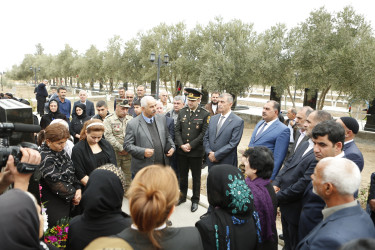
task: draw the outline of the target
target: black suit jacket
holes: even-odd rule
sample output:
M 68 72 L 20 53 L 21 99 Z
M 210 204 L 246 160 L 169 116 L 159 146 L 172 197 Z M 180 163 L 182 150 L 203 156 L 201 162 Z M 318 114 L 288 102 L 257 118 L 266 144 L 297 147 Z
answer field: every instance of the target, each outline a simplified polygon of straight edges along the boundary
M 280 187 L 280 191 L 276 194 L 282 215 L 288 222 L 297 226 L 298 224 L 301 211 L 302 207 L 302 199 L 306 188 L 311 181 L 311 176 L 317 163 L 315 156 L 312 149 L 307 153 L 303 156 L 302 156 L 308 146 L 309 142 L 304 142 L 302 146 L 297 149 L 296 153 L 292 159 L 289 164 L 285 165 L 283 169 L 279 173 L 274 182 L 273 185 Z

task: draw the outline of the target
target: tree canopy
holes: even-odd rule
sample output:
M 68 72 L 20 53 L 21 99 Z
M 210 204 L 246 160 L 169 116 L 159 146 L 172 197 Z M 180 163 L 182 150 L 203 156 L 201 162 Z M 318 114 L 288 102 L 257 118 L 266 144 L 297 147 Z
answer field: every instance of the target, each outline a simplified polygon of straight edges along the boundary
M 320 91 L 318 105 L 318 109 L 322 109 L 328 91 L 333 90 L 346 95 L 353 101 L 368 100 L 375 98 L 375 40 L 372 28 L 363 16 L 356 14 L 353 8 L 349 6 L 337 13 L 329 13 L 324 7 L 312 11 L 306 20 L 288 30 L 284 24 L 278 24 L 259 34 L 253 31 L 253 25 L 234 19 L 226 23 L 219 16 L 205 26 L 199 25 L 188 31 L 183 21 L 172 26 L 162 23 L 147 31 L 140 33 L 135 37 L 125 42 L 120 36 L 109 38 L 106 50 L 100 51 L 93 44 L 82 55 L 67 44 L 57 55 L 45 54 L 42 44 L 37 44 L 35 54 L 26 54 L 21 65 L 14 65 L 7 77 L 17 80 L 31 80 L 34 74 L 29 67 L 40 67 L 39 79 L 65 79 L 65 84 L 72 84 L 73 77 L 78 82 L 90 82 L 92 87 L 94 82 L 109 82 L 111 90 L 116 83 L 129 82 L 137 85 L 146 83 L 156 79 L 156 67 L 149 60 L 151 51 L 160 56 L 169 55 L 169 64 L 161 68 L 160 81 L 166 86 L 171 87 L 170 92 L 175 93 L 174 84 L 167 85 L 166 83 L 179 81 L 183 84 L 189 83 L 197 87 L 202 87 L 210 91 L 217 90 L 239 95 L 253 85 L 274 86 L 279 94 L 285 91 L 291 96 L 291 89 L 316 89 Z

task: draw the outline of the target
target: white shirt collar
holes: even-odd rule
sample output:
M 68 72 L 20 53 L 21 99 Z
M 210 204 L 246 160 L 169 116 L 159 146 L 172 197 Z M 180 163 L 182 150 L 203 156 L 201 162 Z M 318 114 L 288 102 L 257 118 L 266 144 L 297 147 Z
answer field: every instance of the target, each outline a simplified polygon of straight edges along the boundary
M 354 139 L 350 139 L 352 140 L 346 141 L 345 140 L 344 145 L 354 141 Z
M 346 155 L 345 154 L 343 150 L 340 154 L 335 156 L 334 158 L 342 158 Z

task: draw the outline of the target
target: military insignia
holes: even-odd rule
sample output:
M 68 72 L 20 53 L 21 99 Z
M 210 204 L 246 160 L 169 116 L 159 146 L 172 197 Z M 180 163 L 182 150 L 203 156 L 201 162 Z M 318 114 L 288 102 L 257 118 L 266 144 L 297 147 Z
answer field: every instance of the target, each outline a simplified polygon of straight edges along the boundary
M 199 129 L 199 124 L 197 124 L 196 127 L 196 129 Z
M 210 116 L 208 116 L 207 118 L 207 122 L 208 124 L 210 120 Z

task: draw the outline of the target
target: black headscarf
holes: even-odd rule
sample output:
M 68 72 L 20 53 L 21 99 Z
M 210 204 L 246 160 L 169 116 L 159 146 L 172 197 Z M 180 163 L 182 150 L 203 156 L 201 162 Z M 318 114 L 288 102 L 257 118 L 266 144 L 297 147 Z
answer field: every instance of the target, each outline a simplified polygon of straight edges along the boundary
M 18 189 L 13 189 L 0 196 L 0 243 L 2 249 L 43 249 L 39 240 L 39 228 L 40 224 L 37 210 L 35 205 L 31 198 L 23 191 Z M 43 242 L 44 247 L 46 247 Z
M 59 107 L 59 102 L 55 99 L 51 99 L 53 100 L 50 100 L 48 104 L 48 109 L 47 107 L 48 111 L 48 114 L 50 114 L 52 118 L 56 118 L 55 116 L 58 114 L 60 114 Z M 50 109 L 50 106 L 51 102 L 55 102 L 57 105 L 57 110 L 54 112 L 53 113 Z
M 107 164 L 94 170 L 89 176 L 89 180 L 86 187 L 82 198 L 82 202 L 84 209 L 84 216 L 91 218 L 97 218 L 102 217 L 109 214 L 121 213 L 122 202 L 124 194 L 125 178 L 121 169 L 111 164 Z
M 122 231 L 131 225 L 131 218 L 121 211 L 122 202 L 124 194 L 125 178 L 121 169 L 111 164 L 106 164 L 96 169 L 91 173 L 84 194 L 83 192 L 82 202 L 84 211 L 82 215 L 78 215 L 71 220 L 68 235 L 67 247 L 72 250 L 85 248 L 90 242 L 99 237 L 105 236 L 114 235 Z
M 240 224 L 249 223 L 249 221 L 254 219 L 257 226 L 260 226 L 259 218 L 257 218 L 257 214 L 254 210 L 253 195 L 245 181 L 243 176 L 240 170 L 232 165 L 223 164 L 211 167 L 207 180 L 207 192 L 209 204 L 214 207 L 213 212 L 213 219 L 214 227 L 217 233 L 215 237 L 218 245 L 220 249 L 232 249 L 236 249 L 236 243 L 233 234 L 233 224 Z M 260 229 L 257 232 L 259 237 Z
M 81 115 L 78 115 L 76 111 L 76 110 L 75 111 L 77 118 L 81 120 L 82 119 L 86 117 L 87 116 L 86 113 L 86 105 L 82 103 L 78 103 L 77 105 L 76 103 L 75 109 L 78 109 L 77 108 L 77 107 L 81 108 L 83 111 Z
M 58 119 L 62 119 L 66 121 L 66 116 L 59 111 L 59 102 L 55 99 L 53 99 L 49 101 L 47 109 L 48 109 L 48 113 L 43 115 L 40 122 L 40 125 L 42 129 L 45 129 L 53 120 Z M 50 109 L 50 106 L 51 102 L 55 102 L 57 104 L 57 108 L 56 112 L 52 112 Z

